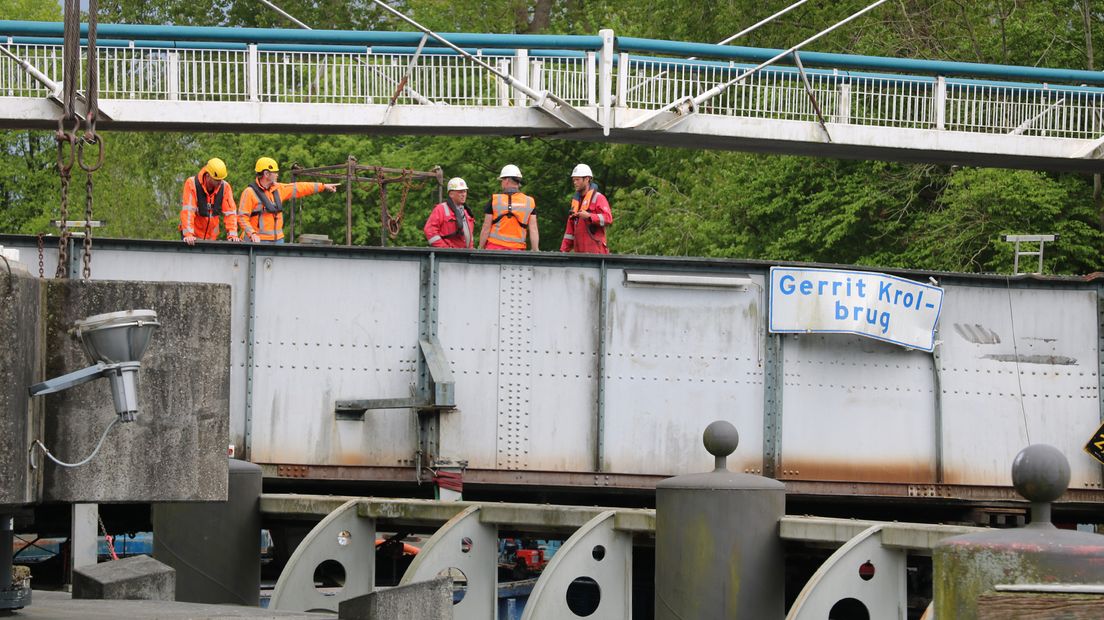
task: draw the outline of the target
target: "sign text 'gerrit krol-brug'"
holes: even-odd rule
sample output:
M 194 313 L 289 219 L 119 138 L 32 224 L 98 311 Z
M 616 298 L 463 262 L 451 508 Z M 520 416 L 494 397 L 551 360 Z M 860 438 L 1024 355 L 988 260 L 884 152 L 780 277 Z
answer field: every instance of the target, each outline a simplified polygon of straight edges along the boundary
M 774 333 L 850 333 L 866 336 L 904 346 L 931 352 L 935 344 L 935 332 L 942 304 L 944 290 L 939 287 L 889 275 L 869 272 L 812 268 L 772 267 L 770 271 L 770 298 L 769 319 L 770 331 Z

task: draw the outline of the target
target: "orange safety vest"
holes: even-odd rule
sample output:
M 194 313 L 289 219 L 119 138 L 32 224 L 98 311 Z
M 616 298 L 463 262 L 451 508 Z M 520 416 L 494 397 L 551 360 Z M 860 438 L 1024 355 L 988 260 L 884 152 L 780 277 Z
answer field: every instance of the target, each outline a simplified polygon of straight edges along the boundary
M 255 181 L 248 186 L 254 193 L 257 199 L 256 205 L 249 215 L 251 223 L 262 241 L 270 241 L 283 239 L 283 222 L 282 203 L 278 186 L 273 186 L 271 198 Z
M 524 250 L 526 246 L 526 234 L 531 216 L 535 208 L 535 202 L 532 197 L 520 192 L 508 194 L 494 194 L 492 198 L 492 227 L 488 239 L 501 246 L 513 249 Z

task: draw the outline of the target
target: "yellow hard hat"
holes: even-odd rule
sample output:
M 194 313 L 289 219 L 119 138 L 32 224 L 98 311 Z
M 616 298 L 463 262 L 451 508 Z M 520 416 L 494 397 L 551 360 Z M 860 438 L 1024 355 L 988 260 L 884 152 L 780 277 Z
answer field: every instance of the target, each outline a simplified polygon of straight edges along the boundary
M 257 160 L 255 167 L 255 172 L 260 173 L 264 171 L 269 171 L 278 172 L 279 168 L 277 163 L 273 158 L 267 157 L 262 157 Z
M 227 167 L 224 161 L 219 158 L 212 158 L 205 164 L 205 169 L 210 177 L 216 180 L 223 180 L 227 178 L 228 174 Z

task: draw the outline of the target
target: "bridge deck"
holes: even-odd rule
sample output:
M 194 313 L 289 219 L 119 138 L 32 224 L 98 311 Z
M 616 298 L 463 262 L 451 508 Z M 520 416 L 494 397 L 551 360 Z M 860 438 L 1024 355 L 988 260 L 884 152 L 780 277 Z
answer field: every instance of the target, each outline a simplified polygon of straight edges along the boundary
M 752 63 L 775 51 L 620 38 L 605 30 L 597 37 L 540 37 L 449 34 L 502 73 L 496 76 L 449 50 L 430 46 L 417 55 L 411 33 L 366 33 L 104 25 L 99 43 L 100 102 L 107 128 L 173 131 L 197 130 L 319 132 L 391 134 L 553 135 L 571 139 L 828 156 L 1098 172 L 1104 131 L 1104 80 L 1095 72 L 802 53 L 802 67 L 774 65 L 752 74 Z M 59 82 L 63 81 L 59 24 L 0 21 L 0 43 L 45 76 L 38 81 L 8 57 L 0 57 L 0 127 L 55 128 Z

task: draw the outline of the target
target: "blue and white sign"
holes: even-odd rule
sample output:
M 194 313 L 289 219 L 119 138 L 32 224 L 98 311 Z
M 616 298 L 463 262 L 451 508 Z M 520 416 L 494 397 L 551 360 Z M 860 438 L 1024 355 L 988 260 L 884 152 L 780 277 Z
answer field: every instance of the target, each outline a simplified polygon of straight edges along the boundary
M 932 352 L 935 342 L 935 332 L 941 309 L 944 292 L 942 288 L 890 275 L 869 272 L 812 268 L 772 267 L 770 271 L 769 330 L 773 333 L 848 333 L 866 336 L 907 347 Z

